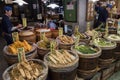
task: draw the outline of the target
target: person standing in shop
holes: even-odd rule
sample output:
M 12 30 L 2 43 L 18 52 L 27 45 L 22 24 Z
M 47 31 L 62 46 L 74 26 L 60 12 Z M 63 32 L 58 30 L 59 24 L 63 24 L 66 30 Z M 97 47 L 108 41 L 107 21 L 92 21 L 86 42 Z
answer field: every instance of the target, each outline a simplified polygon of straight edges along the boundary
M 108 5 L 107 6 L 102 8 L 99 10 L 99 14 L 97 24 L 97 26 L 101 25 L 102 22 L 103 26 L 104 28 L 106 23 L 106 22 L 108 18 L 110 10 L 112 7 L 113 6 Z
M 17 29 L 23 26 L 20 24 L 18 24 L 18 25 L 14 27 L 10 20 L 10 18 L 12 14 L 12 8 L 9 6 L 5 6 L 4 9 L 4 13 L 5 13 L 2 18 L 1 25 L 2 31 L 2 35 L 6 41 L 7 42 L 7 46 L 8 45 L 13 43 L 12 36 L 12 32 Z

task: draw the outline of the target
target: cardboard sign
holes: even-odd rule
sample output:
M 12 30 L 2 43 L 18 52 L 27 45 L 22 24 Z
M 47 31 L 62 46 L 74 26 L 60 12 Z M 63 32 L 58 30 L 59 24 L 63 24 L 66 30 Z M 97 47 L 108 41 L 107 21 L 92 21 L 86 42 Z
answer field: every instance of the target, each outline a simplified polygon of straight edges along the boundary
M 63 28 L 59 28 L 59 36 L 62 36 L 63 34 Z
M 22 18 L 22 21 L 23 27 L 27 27 L 27 19 L 26 18 Z
M 25 55 L 25 51 L 23 47 L 17 49 L 18 55 L 18 60 L 19 62 L 26 61 Z
M 19 37 L 18 32 L 14 32 L 13 31 L 12 36 L 14 42 L 19 41 Z

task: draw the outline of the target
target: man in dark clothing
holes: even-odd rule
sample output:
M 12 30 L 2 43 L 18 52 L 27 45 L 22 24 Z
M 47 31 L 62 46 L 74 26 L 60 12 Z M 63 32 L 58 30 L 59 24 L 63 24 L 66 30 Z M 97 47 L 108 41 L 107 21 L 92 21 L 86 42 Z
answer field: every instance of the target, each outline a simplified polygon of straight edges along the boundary
M 5 14 L 2 18 L 1 24 L 2 30 L 2 34 L 4 38 L 7 42 L 7 46 L 8 45 L 13 43 L 12 36 L 12 31 L 17 30 L 15 29 L 19 28 L 23 26 L 20 24 L 19 24 L 15 27 L 14 28 L 9 18 L 11 17 L 12 13 L 12 8 L 8 6 L 7 6 L 5 7 L 4 8 Z
M 97 28 L 100 24 L 101 25 L 102 22 L 104 25 L 103 27 L 105 27 L 106 22 L 109 14 L 109 12 L 111 8 L 110 6 L 106 6 L 105 8 L 100 8 L 99 10 L 99 14 L 97 24 Z

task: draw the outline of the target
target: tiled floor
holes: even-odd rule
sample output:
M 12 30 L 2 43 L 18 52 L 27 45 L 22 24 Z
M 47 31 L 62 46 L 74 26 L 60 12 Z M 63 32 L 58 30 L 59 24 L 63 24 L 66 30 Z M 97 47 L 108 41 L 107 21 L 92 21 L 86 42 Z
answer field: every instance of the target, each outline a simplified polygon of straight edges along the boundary
M 4 71 L 8 66 L 5 60 L 3 54 L 3 50 L 2 52 L 4 45 L 5 47 L 6 43 L 2 37 L 0 37 L 0 80 L 4 80 L 2 78 L 2 74 Z M 113 76 L 110 76 L 112 77 L 107 80 L 120 80 L 120 72 L 115 73 Z M 80 80 L 79 78 L 78 80 Z

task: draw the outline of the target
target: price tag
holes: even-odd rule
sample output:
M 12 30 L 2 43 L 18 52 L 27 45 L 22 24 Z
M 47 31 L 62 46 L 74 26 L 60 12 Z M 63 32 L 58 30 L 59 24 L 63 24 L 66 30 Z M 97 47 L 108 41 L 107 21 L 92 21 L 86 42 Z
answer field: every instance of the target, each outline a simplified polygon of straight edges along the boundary
M 44 40 L 45 36 L 45 32 L 40 32 L 40 40 Z
M 109 33 L 108 26 L 108 22 L 106 22 L 106 27 L 105 36 L 108 36 L 108 31 Z
M 87 31 L 91 30 L 90 29 L 90 22 L 87 22 Z
M 120 19 L 118 22 L 117 33 L 118 34 L 120 35 Z
M 14 32 L 13 31 L 12 36 L 14 42 L 19 41 L 19 37 L 18 32 Z
M 63 34 L 63 28 L 59 28 L 59 36 L 62 36 Z
M 27 27 L 27 19 L 26 18 L 22 18 L 22 21 L 23 27 Z
M 79 26 L 77 26 L 79 25 L 75 26 L 75 31 L 73 32 L 78 33 L 79 31 Z
M 77 35 L 76 38 L 75 47 L 78 46 L 80 39 L 80 35 Z
M 17 49 L 18 55 L 18 60 L 19 62 L 26 61 L 25 55 L 25 51 L 23 47 Z
M 50 42 L 50 47 L 51 53 L 54 53 L 56 47 L 56 43 L 57 44 L 54 40 Z

